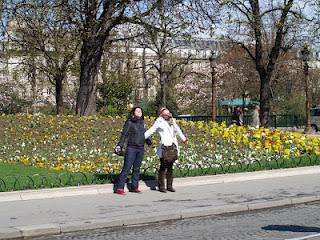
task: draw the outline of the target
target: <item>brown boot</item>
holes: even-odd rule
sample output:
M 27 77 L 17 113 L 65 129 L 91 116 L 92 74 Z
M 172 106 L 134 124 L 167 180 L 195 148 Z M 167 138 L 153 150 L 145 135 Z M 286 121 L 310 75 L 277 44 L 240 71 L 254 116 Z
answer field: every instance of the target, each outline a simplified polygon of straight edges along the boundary
M 163 171 L 159 171 L 158 174 L 158 183 L 159 191 L 164 193 L 166 192 L 165 185 L 165 172 Z
M 171 172 L 167 172 L 167 176 L 166 174 L 167 180 L 167 190 L 171 192 L 175 192 L 176 190 L 172 187 L 173 181 L 173 173 Z

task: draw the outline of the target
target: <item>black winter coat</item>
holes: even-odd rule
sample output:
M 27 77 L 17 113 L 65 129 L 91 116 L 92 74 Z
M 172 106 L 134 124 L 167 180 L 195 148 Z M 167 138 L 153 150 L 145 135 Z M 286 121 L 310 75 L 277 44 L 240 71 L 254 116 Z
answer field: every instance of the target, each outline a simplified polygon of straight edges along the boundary
M 143 146 L 146 142 L 144 134 L 145 133 L 144 120 L 142 119 L 137 119 L 131 115 L 125 123 L 122 132 L 119 143 L 118 144 L 122 149 L 127 138 L 128 140 L 128 145 L 129 145 Z

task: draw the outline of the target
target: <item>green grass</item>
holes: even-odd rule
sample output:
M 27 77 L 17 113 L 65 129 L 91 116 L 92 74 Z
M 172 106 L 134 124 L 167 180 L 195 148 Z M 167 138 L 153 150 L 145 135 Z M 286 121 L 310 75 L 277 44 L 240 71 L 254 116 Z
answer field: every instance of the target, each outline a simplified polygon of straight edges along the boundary
M 59 173 L 56 171 L 44 169 L 40 169 L 35 167 L 27 166 L 21 164 L 15 163 L 0 163 L 0 178 L 10 176 L 32 175 L 37 174 L 42 174 Z
M 48 188 L 57 187 L 71 186 L 95 184 L 108 183 L 112 183 L 116 181 L 117 175 L 110 174 L 80 173 L 73 173 L 62 171 L 54 171 L 21 165 L 22 164 L 14 164 L 0 163 L 0 191 L 12 191 L 28 189 Z M 256 161 L 250 164 L 245 164 L 241 163 L 230 165 L 227 164 L 217 167 L 198 169 L 192 169 L 186 170 L 175 167 L 174 171 L 176 177 L 185 177 L 209 175 L 216 175 L 228 173 L 251 172 L 256 171 L 299 167 L 320 165 L 320 158 L 315 155 L 304 155 L 301 157 L 289 160 L 281 159 L 268 162 L 264 161 Z M 156 179 L 155 173 L 144 172 L 143 169 L 140 177 L 143 180 L 149 180 Z
M 55 187 L 74 186 L 91 184 L 96 183 L 105 183 L 106 181 L 93 173 L 73 173 L 62 171 L 57 171 L 44 169 L 40 169 L 33 167 L 15 163 L 10 164 L 8 163 L 0 163 L 0 192 L 9 191 L 23 190 L 27 189 L 50 188 Z

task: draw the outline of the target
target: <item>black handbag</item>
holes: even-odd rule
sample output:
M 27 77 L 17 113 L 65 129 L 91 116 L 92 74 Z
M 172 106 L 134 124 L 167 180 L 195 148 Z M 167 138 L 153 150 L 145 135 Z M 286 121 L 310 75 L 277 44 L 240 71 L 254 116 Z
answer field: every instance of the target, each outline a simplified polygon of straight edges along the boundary
M 121 148 L 121 149 L 122 150 L 118 151 L 116 149 L 115 147 L 114 152 L 115 154 L 119 156 L 125 156 L 126 152 L 126 149 L 125 148 Z
M 164 146 L 163 144 L 162 149 L 163 161 L 166 163 L 171 163 L 175 162 L 178 158 L 178 153 L 177 146 L 174 144 L 170 145 L 172 146 Z
M 125 156 L 126 154 L 126 152 L 128 144 L 128 138 L 126 138 L 123 146 L 120 150 L 121 151 L 117 151 L 115 147 L 114 152 L 114 153 L 118 155 L 119 156 Z
M 124 141 L 124 143 L 120 150 L 121 151 L 117 151 L 116 147 L 114 150 L 114 153 L 119 156 L 125 156 L 126 154 L 126 149 L 127 151 L 129 137 L 127 136 Z M 128 125 L 129 131 L 131 126 L 131 121 L 127 122 L 129 123 L 129 127 Z

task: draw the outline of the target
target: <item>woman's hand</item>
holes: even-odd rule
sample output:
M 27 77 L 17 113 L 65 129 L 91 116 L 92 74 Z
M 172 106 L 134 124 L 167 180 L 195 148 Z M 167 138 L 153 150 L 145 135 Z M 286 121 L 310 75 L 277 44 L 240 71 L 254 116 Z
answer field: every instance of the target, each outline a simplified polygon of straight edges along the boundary
M 121 146 L 116 146 L 115 151 L 116 153 L 120 153 L 121 151 Z
M 152 144 L 152 140 L 151 142 L 150 138 L 147 138 L 145 141 L 147 145 L 151 146 Z

